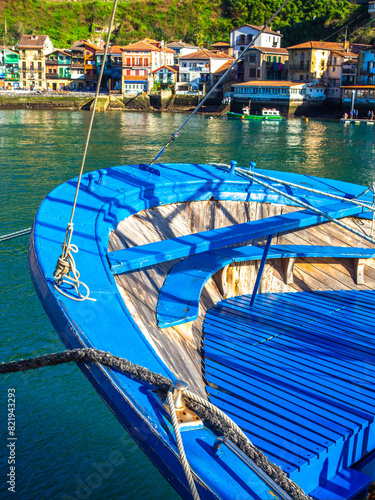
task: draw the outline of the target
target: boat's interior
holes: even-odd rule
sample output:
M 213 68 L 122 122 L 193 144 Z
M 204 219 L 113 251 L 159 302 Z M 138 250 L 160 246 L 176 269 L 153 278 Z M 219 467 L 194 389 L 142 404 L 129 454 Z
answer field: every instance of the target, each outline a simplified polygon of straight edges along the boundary
M 143 334 L 176 377 L 188 383 L 191 389 L 220 406 L 247 431 L 251 439 L 275 462 L 310 491 L 324 480 L 334 476 L 338 468 L 345 470 L 373 448 L 375 436 L 369 430 L 375 411 L 370 397 L 373 385 L 370 375 L 375 357 L 372 338 L 372 316 L 375 309 L 375 262 L 373 258 L 362 259 L 325 257 L 267 259 L 254 308 L 248 307 L 260 264 L 260 259 L 230 264 L 214 274 L 205 284 L 200 297 L 198 319 L 171 327 L 159 328 L 156 320 L 160 288 L 178 259 L 115 277 L 124 301 Z M 301 210 L 296 207 L 261 203 L 211 200 L 158 206 L 138 213 L 120 222 L 110 239 L 109 251 L 140 245 L 156 241 Z M 362 248 L 375 246 L 331 222 L 272 237 L 272 245 L 299 245 Z M 349 217 L 343 221 L 354 229 L 371 235 L 371 221 Z M 329 453 L 326 468 L 312 467 L 303 480 L 304 467 Z M 245 245 L 264 244 L 264 239 L 248 241 Z M 357 434 L 355 446 L 348 437 Z M 368 431 L 365 438 L 359 431 L 365 427 Z

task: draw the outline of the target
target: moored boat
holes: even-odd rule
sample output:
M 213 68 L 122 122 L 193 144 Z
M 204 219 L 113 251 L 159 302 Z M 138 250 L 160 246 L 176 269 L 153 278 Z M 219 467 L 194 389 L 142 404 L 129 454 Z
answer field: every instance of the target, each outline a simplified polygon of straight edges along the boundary
M 279 111 L 273 108 L 271 109 L 263 108 L 261 115 L 254 115 L 250 114 L 250 108 L 245 106 L 243 108 L 242 114 L 229 111 L 226 112 L 227 118 L 229 119 L 252 120 L 262 120 L 281 121 L 282 117 Z
M 230 166 L 203 164 L 165 164 L 122 166 L 84 175 L 74 220 L 75 265 L 87 287 L 80 295 L 70 282 L 56 284 L 54 272 L 78 179 L 60 185 L 45 199 L 37 213 L 30 242 L 29 261 L 34 285 L 54 326 L 68 348 L 94 347 L 124 358 L 172 380 L 183 380 L 196 395 L 215 404 L 237 423 L 252 443 L 308 494 L 315 498 L 348 499 L 363 493 L 374 479 L 367 474 L 375 445 L 372 369 L 374 361 L 372 316 L 375 305 L 375 246 L 371 237 L 372 195 L 362 186 L 301 175 L 240 168 L 233 162 Z M 96 363 L 81 363 L 80 368 L 134 439 L 184 498 L 191 495 L 178 454 L 170 413 L 165 406 L 165 394 L 157 386 Z M 200 498 L 306 498 L 287 492 L 233 444 L 222 439 L 201 414 L 182 409 L 179 414 L 182 439 Z

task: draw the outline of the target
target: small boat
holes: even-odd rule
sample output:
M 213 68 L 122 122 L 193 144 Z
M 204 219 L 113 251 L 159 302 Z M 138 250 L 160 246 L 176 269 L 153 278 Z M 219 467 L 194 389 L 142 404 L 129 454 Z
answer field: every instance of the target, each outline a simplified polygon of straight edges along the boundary
M 181 458 L 172 412 L 166 393 L 154 381 L 145 382 L 131 374 L 93 362 L 78 363 L 81 370 L 132 437 L 183 498 L 192 498 L 192 489 L 184 467 L 188 463 L 196 490 L 193 498 L 210 499 L 324 499 L 335 500 L 363 498 L 374 477 L 375 424 L 374 379 L 375 244 L 372 235 L 372 194 L 363 186 L 305 175 L 257 169 L 255 164 L 240 169 L 233 160 L 230 165 L 165 163 L 120 166 L 83 175 L 74 221 L 74 244 L 69 245 L 76 258 L 72 280 L 56 279 L 55 271 L 77 187 L 77 177 L 59 186 L 45 198 L 38 211 L 30 238 L 29 265 L 35 289 L 55 328 L 67 348 L 93 347 L 120 357 L 174 382 L 179 427 L 186 458 Z M 209 402 L 227 415 L 244 434 L 244 441 L 224 438 L 207 414 L 192 409 L 184 399 L 182 382 L 208 406 Z
M 261 115 L 250 115 L 250 109 L 248 106 L 244 106 L 242 110 L 242 114 L 229 111 L 226 112 L 227 118 L 230 119 L 251 120 L 262 120 L 277 121 L 281 121 L 282 117 L 279 111 L 273 108 L 271 109 L 263 108 Z

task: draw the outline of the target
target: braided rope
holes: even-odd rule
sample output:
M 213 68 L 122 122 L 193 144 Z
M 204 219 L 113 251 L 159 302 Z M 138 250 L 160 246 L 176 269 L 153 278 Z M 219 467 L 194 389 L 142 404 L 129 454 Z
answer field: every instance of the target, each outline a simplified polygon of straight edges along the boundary
M 180 458 L 180 462 L 182 466 L 192 494 L 194 500 L 200 500 L 200 497 L 196 488 L 189 463 L 186 457 L 184 446 L 182 440 L 178 422 L 175 408 L 174 403 L 173 394 L 174 390 L 172 386 L 168 391 L 167 395 L 167 399 L 170 410 L 170 414 L 175 435 L 176 441 L 177 446 Z
M 271 462 L 260 450 L 255 447 L 235 422 L 217 407 L 211 403 L 189 391 L 184 391 L 185 396 L 189 399 L 189 407 L 200 415 L 201 419 L 206 421 L 219 435 L 227 437 L 240 449 L 279 486 L 295 500 L 311 500 L 296 483 L 289 478 L 281 469 Z M 0 374 L 12 373 L 73 362 L 95 362 L 127 374 L 131 377 L 156 387 L 166 392 L 170 390 L 172 385 L 171 380 L 140 365 L 134 364 L 125 359 L 94 348 L 80 348 L 24 360 L 20 360 L 0 364 Z M 174 406 L 171 415 L 175 413 Z M 177 435 L 175 430 L 176 438 L 177 443 Z

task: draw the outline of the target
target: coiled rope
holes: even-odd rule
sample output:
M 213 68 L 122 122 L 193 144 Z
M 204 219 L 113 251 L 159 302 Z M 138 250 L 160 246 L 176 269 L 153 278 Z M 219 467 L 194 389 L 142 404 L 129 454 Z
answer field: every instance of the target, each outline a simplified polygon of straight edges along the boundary
M 235 422 L 217 407 L 208 401 L 187 390 L 183 393 L 188 406 L 199 415 L 201 419 L 207 422 L 212 429 L 220 435 L 227 437 L 242 451 L 294 500 L 311 500 L 296 483 L 289 479 L 282 469 L 274 464 L 257 448 L 251 442 Z M 29 359 L 0 364 L 0 374 L 12 373 L 73 362 L 94 362 L 120 371 L 133 378 L 156 387 L 165 392 L 170 391 L 172 384 L 171 380 L 144 367 L 104 351 L 91 348 L 80 348 Z M 171 409 L 172 423 L 175 412 L 174 403 L 170 404 L 170 397 L 168 393 L 167 399 Z M 177 421 L 175 428 L 176 442 L 180 439 L 176 436 L 180 433 Z M 192 490 L 192 495 L 195 488 L 195 484 Z M 194 498 L 198 500 L 199 496 Z

